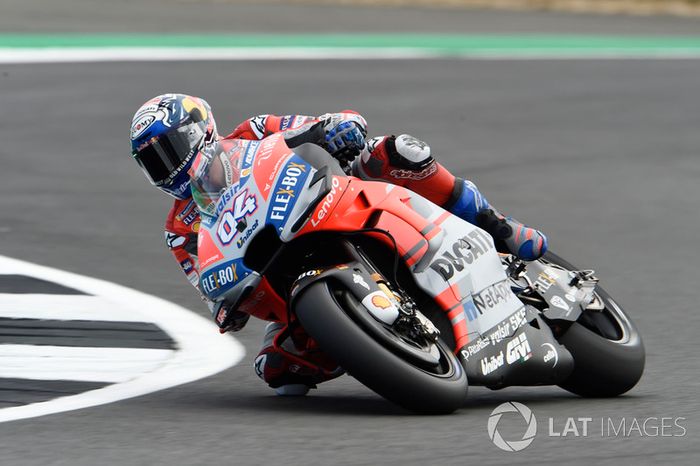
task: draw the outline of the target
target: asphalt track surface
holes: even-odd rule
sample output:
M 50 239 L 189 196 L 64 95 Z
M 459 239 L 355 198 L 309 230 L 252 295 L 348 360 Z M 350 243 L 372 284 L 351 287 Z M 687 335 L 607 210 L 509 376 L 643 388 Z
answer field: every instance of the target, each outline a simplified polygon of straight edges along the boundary
M 697 310 L 700 149 L 700 61 L 477 61 L 428 60 L 379 62 L 350 61 L 13 65 L 0 66 L 0 213 L 0 253 L 108 280 L 160 296 L 207 314 L 164 247 L 161 228 L 170 201 L 151 188 L 127 153 L 130 115 L 146 98 L 168 90 L 202 95 L 213 105 L 222 133 L 244 117 L 260 113 L 319 113 L 353 107 L 368 117 L 371 134 L 410 132 L 430 142 L 438 159 L 457 174 L 476 181 L 493 205 L 549 233 L 552 249 L 577 264 L 597 270 L 609 292 L 627 309 L 641 331 L 647 350 L 647 368 L 641 383 L 624 398 L 587 401 L 556 388 L 471 389 L 468 405 L 450 417 L 416 417 L 396 408 L 347 377 L 328 383 L 303 399 L 279 399 L 256 378 L 251 366 L 263 328 L 255 321 L 237 335 L 249 353 L 238 366 L 210 378 L 146 396 L 100 407 L 0 425 L 0 463 L 9 465 L 182 464 L 494 464 L 632 464 L 698 464 L 700 425 L 697 343 L 700 320 Z M 559 431 L 568 417 L 619 418 L 685 417 L 686 437 L 602 437 L 554 438 L 546 436 L 549 416 Z M 540 420 L 540 434 L 528 449 L 517 454 L 501 452 L 488 439 L 486 425 L 490 411 L 503 401 L 525 402 Z

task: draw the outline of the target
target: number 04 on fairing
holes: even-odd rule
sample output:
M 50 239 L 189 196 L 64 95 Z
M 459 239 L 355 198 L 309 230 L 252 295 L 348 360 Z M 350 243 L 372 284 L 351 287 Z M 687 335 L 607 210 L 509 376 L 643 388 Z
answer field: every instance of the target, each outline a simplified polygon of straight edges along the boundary
M 198 245 L 201 268 L 201 288 L 210 299 L 223 301 L 260 318 L 301 326 L 327 354 L 361 382 L 393 402 L 417 412 L 450 412 L 460 407 L 466 398 L 468 382 L 497 389 L 506 386 L 555 384 L 583 396 L 609 396 L 623 393 L 636 385 L 644 368 L 644 351 L 639 334 L 625 313 L 600 287 L 592 271 L 580 271 L 552 253 L 529 264 L 497 252 L 488 233 L 464 221 L 418 195 L 398 186 L 347 177 L 334 158 L 318 146 L 306 144 L 292 150 L 278 134 L 259 141 L 223 140 L 200 154 L 193 167 L 192 190 L 203 216 Z

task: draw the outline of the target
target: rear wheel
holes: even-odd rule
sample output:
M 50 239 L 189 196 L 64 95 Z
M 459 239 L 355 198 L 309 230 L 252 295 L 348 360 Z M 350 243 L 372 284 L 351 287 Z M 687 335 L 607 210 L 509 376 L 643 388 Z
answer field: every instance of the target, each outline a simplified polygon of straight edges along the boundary
M 559 386 L 573 393 L 587 397 L 611 397 L 625 393 L 635 386 L 641 378 L 645 363 L 645 350 L 638 330 L 623 310 L 599 285 L 596 289 L 596 299 L 558 340 L 571 352 L 575 363 L 573 373 Z M 544 259 L 570 270 L 577 270 L 573 265 L 552 253 L 547 253 Z
M 468 385 L 466 375 L 460 363 L 447 345 L 440 339 L 429 347 L 409 341 L 385 325 L 373 319 L 360 303 L 346 290 L 326 281 L 320 281 L 308 286 L 294 302 L 294 309 L 303 327 L 312 338 L 349 373 L 381 396 L 409 410 L 422 413 L 443 414 L 452 412 L 462 406 L 466 398 Z

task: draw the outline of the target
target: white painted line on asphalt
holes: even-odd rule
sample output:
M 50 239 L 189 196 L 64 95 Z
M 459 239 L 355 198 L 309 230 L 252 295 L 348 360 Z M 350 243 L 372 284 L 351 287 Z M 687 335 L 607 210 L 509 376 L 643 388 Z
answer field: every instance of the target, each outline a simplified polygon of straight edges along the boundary
M 39 63 L 84 62 L 135 61 L 190 61 L 207 60 L 224 61 L 247 60 L 323 60 L 336 58 L 343 59 L 399 59 L 432 58 L 436 54 L 420 49 L 386 48 L 373 49 L 355 48 L 332 49 L 292 48 L 218 48 L 122 47 L 124 48 L 102 47 L 98 48 L 48 48 L 34 49 L 0 48 L 0 63 Z
M 154 371 L 135 375 L 133 379 L 94 390 L 29 405 L 0 409 L 0 422 L 36 417 L 109 403 L 154 392 L 207 377 L 229 368 L 241 360 L 245 352 L 243 346 L 229 335 L 219 335 L 216 327 L 212 322 L 168 301 L 122 286 L 105 281 L 9 258 L 0 255 L 0 273 L 26 275 L 54 282 L 108 300 L 115 305 L 134 310 L 147 317 L 147 321 L 155 323 L 176 341 L 178 348 L 169 353 L 170 357 L 162 360 Z
M 4 303 L 0 311 L 0 318 L 16 318 L 54 320 L 83 320 L 113 322 L 150 322 L 148 315 L 135 309 L 126 309 L 103 297 L 95 296 L 73 295 L 18 294 L 17 294 L 0 293 L 0 303 Z M 49 296 L 50 301 L 46 303 Z
M 565 49 L 532 49 L 517 51 L 483 49 L 463 52 L 420 48 L 275 48 L 228 48 L 118 47 L 70 48 L 0 48 L 0 63 L 7 64 L 32 63 L 66 63 L 89 62 L 138 61 L 156 62 L 161 61 L 201 61 L 276 60 L 376 60 L 426 59 L 447 58 L 469 60 L 588 60 L 627 59 L 631 60 L 662 59 L 700 59 L 700 50 L 695 48 L 655 50 L 613 49 L 569 50 Z
M 39 380 L 63 380 L 117 383 L 129 381 L 145 373 L 154 372 L 169 359 L 175 351 L 162 349 L 82 347 L 53 346 L 47 345 L 30 345 L 0 344 L 0 377 Z

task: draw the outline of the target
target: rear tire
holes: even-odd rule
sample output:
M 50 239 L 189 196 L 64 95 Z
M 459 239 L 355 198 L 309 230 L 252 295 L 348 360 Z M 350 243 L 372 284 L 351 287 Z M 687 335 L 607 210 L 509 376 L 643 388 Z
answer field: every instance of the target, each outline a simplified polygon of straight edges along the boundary
M 448 346 L 439 339 L 437 345 L 440 355 L 440 371 L 432 372 L 420 367 L 392 352 L 369 334 L 351 318 L 352 312 L 340 303 L 347 300 L 336 298 L 330 284 L 326 281 L 319 281 L 307 287 L 294 302 L 294 310 L 303 327 L 312 338 L 317 341 L 321 348 L 338 362 L 341 366 L 362 383 L 385 398 L 411 411 L 428 414 L 448 414 L 461 407 L 466 399 L 468 385 L 465 371 Z M 349 293 L 342 289 L 339 293 Z
M 632 389 L 638 382 L 642 376 L 645 364 L 645 350 L 638 330 L 623 310 L 599 285 L 596 292 L 605 305 L 603 311 L 586 310 L 558 340 L 562 344 L 571 352 L 575 363 L 573 373 L 558 386 L 583 397 L 612 397 L 620 395 Z M 570 270 L 577 270 L 573 265 L 552 253 L 547 253 L 545 259 Z

